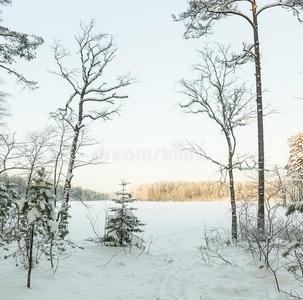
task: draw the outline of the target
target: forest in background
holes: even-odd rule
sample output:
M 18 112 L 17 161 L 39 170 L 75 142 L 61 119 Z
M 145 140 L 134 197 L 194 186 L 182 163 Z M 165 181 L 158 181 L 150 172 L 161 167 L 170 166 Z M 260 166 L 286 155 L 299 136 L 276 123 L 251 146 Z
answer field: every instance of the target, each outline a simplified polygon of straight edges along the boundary
M 198 182 L 186 181 L 160 181 L 152 183 L 135 185 L 130 191 L 138 201 L 213 201 L 230 201 L 230 192 L 228 183 L 222 183 L 218 181 L 208 180 Z M 278 201 L 294 201 L 296 188 L 290 180 L 286 181 L 272 180 L 266 182 L 266 199 Z M 116 194 L 99 192 L 81 187 L 77 186 L 71 188 L 71 201 L 91 201 L 110 200 L 114 198 Z M 248 180 L 246 181 L 239 181 L 235 182 L 236 201 L 257 201 L 258 197 L 258 181 Z M 27 183 L 26 179 L 20 176 L 9 176 L 3 173 L 0 177 L 0 181 L 14 186 L 19 195 L 24 196 L 26 191 Z M 63 199 L 64 187 L 60 185 L 57 192 L 58 200 Z
M 147 184 L 141 184 L 135 187 L 133 191 L 135 198 L 142 201 L 229 201 L 230 199 L 229 187 L 227 183 L 222 183 L 218 181 L 212 181 L 207 181 L 191 182 L 181 181 L 175 182 L 163 181 Z M 258 195 L 258 182 L 253 180 L 249 181 L 239 181 L 235 183 L 236 199 L 238 201 L 257 201 Z M 279 181 L 273 180 L 266 183 L 266 199 L 282 200 L 287 196 L 286 189 L 286 183 L 282 184 Z M 287 183 L 287 190 L 291 190 L 291 185 Z M 291 195 L 290 191 L 287 195 Z
M 218 181 L 207 180 L 205 181 L 194 182 L 188 181 L 162 181 L 146 184 L 141 184 L 133 187 L 130 191 L 138 201 L 213 201 L 230 201 L 229 187 L 227 183 L 222 183 Z M 71 188 L 71 201 L 91 201 L 110 200 L 116 197 L 113 193 L 107 193 L 99 192 L 81 187 L 76 186 Z M 257 201 L 258 186 L 257 181 L 249 180 L 251 181 L 239 181 L 235 183 L 236 191 L 236 201 Z M 283 200 L 283 191 L 288 191 L 286 196 L 291 200 L 290 183 L 287 184 L 287 188 L 283 189 L 283 186 L 286 187 L 286 183 L 282 186 L 277 180 L 273 180 L 266 183 L 266 199 L 272 198 L 275 200 Z M 3 173 L 0 177 L 0 182 L 13 185 L 20 196 L 25 194 L 27 184 L 26 179 L 20 176 L 9 176 Z M 63 198 L 63 186 L 58 186 L 58 199 Z
M 94 201 L 111 199 L 112 195 L 108 193 L 103 193 L 80 187 L 75 186 L 71 188 L 71 201 Z M 19 195 L 24 196 L 27 188 L 27 182 L 23 177 L 17 176 L 8 176 L 7 174 L 3 174 L 1 175 L 0 176 L 0 182 L 4 182 L 7 185 L 12 185 L 18 193 Z M 58 188 L 58 192 L 57 190 L 58 195 L 61 195 L 61 197 L 58 197 L 59 199 L 63 197 L 63 191 L 64 189 L 62 185 L 60 186 L 59 184 Z
M 267 104 L 263 102 L 258 15 L 266 10 L 279 7 L 292 11 L 301 23 L 300 13 L 303 12 L 303 0 L 282 0 L 261 5 L 256 0 L 247 0 L 243 7 L 241 0 L 188 1 L 188 10 L 173 16 L 174 21 L 183 21 L 186 28 L 184 38 L 200 38 L 209 34 L 214 22 L 229 15 L 240 16 L 253 27 L 250 44 L 242 42 L 242 52 L 231 51 L 229 46 L 216 44 L 216 50 L 207 45 L 198 51 L 201 57 L 193 67 L 193 73 L 178 82 L 182 90 L 177 89 L 188 99 L 178 104 L 185 113 L 203 114 L 215 121 L 214 124 L 219 129 L 227 143 L 228 160 L 222 162 L 212 150 L 208 154 L 202 145 L 192 140 L 173 149 L 186 150 L 216 164 L 229 184 L 211 181 L 201 182 L 158 182 L 136 187 L 135 194 L 142 201 L 231 201 L 231 234 L 227 244 L 237 246 L 241 241 L 254 258 L 259 257 L 259 265 L 273 274 L 277 292 L 280 292 L 276 266 L 282 258 L 294 252 L 282 266 L 293 272 L 293 279 L 302 282 L 303 262 L 302 221 L 295 216 L 291 219 L 277 218 L 276 209 L 280 208 L 280 204 L 273 210 L 266 201 L 281 199 L 285 206 L 289 198 L 293 203 L 289 203 L 286 216 L 298 211 L 303 213 L 303 134 L 293 136 L 289 139 L 290 157 L 285 170 L 289 179 L 284 181 L 276 169 L 277 180 L 266 181 L 265 175 L 271 171 L 265 163 L 263 116 L 267 115 Z M 42 107 L 48 111 L 52 125 L 43 128 L 44 122 L 37 122 L 39 131 L 28 132 L 22 140 L 17 140 L 14 130 L 7 125 L 6 118 L 11 115 L 6 101 L 10 87 L 0 91 L 0 174 L 21 172 L 24 177 L 4 176 L 0 178 L 0 252 L 13 251 L 3 258 L 12 257 L 15 265 L 22 264 L 28 270 L 27 287 L 31 288 L 31 271 L 36 270 L 40 257 L 44 255 L 56 273 L 59 260 L 69 257 L 65 249 L 78 247 L 69 239 L 70 200 L 90 201 L 110 198 L 109 194 L 98 193 L 75 186 L 72 183 L 76 168 L 97 165 L 105 162 L 100 151 L 88 151 L 86 147 L 98 145 L 100 143 L 90 136 L 90 128 L 95 129 L 98 125 L 96 121 L 107 121 L 119 113 L 123 105 L 122 99 L 127 99 L 129 90 L 126 88 L 137 82 L 137 75 L 129 71 L 112 77 L 116 70 L 104 76 L 104 70 L 116 56 L 117 48 L 112 34 L 94 33 L 95 21 L 93 19 L 86 24 L 80 21 L 80 32 L 75 36 L 76 48 L 75 51 L 55 39 L 51 49 L 57 69 L 49 72 L 63 80 L 69 89 L 60 90 L 61 84 L 46 80 L 56 86 L 56 97 L 51 98 L 49 85 L 46 94 L 50 99 L 60 98 L 57 109 Z M 37 48 L 43 44 L 45 38 L 12 30 L 8 27 L 0 26 L 0 68 L 14 77 L 18 83 L 33 91 L 38 87 L 36 81 L 24 78 L 19 59 L 30 61 L 37 57 Z M 123 186 L 122 192 L 115 194 L 122 197 L 115 202 L 122 205 L 121 211 L 115 207 L 109 210 L 116 215 L 108 215 L 105 230 L 109 243 L 106 246 L 132 247 L 133 245 L 144 249 L 136 241 L 137 236 L 133 232 L 143 232 L 135 226 L 145 226 L 126 207 L 132 196 L 123 189 L 126 182 L 120 184 Z M 257 120 L 257 158 L 254 154 L 238 154 L 236 132 L 251 121 Z M 214 256 L 233 265 L 222 257 L 221 248 L 214 248 L 205 230 L 206 247 L 198 247 L 205 262 L 208 263 Z M 258 184 L 255 181 L 235 183 L 234 170 L 258 173 Z M 248 205 L 238 214 L 236 200 L 257 201 L 257 214 L 248 211 Z M 254 72 L 249 72 L 248 78 L 238 68 L 248 62 L 254 62 Z M 158 97 L 150 97 L 155 113 L 151 109 L 147 115 L 154 117 L 159 115 L 158 106 L 154 102 Z M 120 131 L 108 131 L 120 143 L 117 150 L 121 151 L 127 145 L 115 134 Z M 97 238 L 96 242 L 105 245 L 104 238 L 97 236 L 93 219 L 89 219 Z M 152 127 L 156 134 L 169 124 L 165 118 L 158 128 Z M 35 114 L 19 108 L 28 121 Z M 245 84 L 255 77 L 255 91 Z M 0 5 L 10 5 L 12 0 L 0 0 Z M 136 127 L 154 122 L 140 122 L 137 118 Z M 196 129 L 200 140 L 201 126 L 191 127 Z M 26 124 L 17 118 L 19 126 Z M 126 232 L 126 240 L 123 240 L 122 233 Z M 157 89 L 163 97 L 161 86 Z M 117 155 L 115 162 L 121 161 Z M 207 131 L 208 125 L 202 125 Z M 161 59 L 163 51 L 159 52 Z M 270 259 L 275 256 L 275 262 Z

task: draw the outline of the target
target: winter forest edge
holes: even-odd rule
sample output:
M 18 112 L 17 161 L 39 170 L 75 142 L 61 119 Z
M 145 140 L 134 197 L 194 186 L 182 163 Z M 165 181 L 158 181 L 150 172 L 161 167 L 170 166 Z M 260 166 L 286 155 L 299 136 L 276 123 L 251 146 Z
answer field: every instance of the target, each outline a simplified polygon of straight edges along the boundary
M 3 81 L 0 96 L 0 260 L 0 268 L 10 273 L 15 263 L 17 272 L 25 277 L 28 290 L 32 290 L 38 298 L 44 295 L 32 286 L 43 284 L 36 275 L 42 272 L 61 278 L 68 269 L 64 262 L 70 260 L 73 268 L 77 268 L 77 258 L 88 250 L 105 256 L 99 276 L 110 277 L 107 273 L 115 274 L 114 266 L 136 268 L 132 273 L 142 272 L 151 280 L 140 284 L 148 289 L 136 298 L 136 281 L 130 286 L 132 290 L 114 296 L 106 289 L 105 299 L 124 299 L 126 293 L 130 299 L 195 299 L 224 299 L 220 292 L 193 280 L 187 291 L 171 284 L 174 279 L 184 280 L 177 271 L 177 267 L 198 274 L 205 266 L 219 267 L 214 276 L 220 275 L 220 266 L 230 272 L 236 268 L 240 273 L 249 270 L 256 281 L 255 286 L 262 281 L 265 290 L 252 295 L 244 294 L 248 287 L 233 289 L 230 298 L 261 299 L 267 295 L 269 299 L 303 299 L 303 133 L 299 132 L 288 139 L 289 158 L 283 167 L 266 165 L 263 119 L 269 112 L 263 99 L 261 74 L 262 50 L 259 40 L 259 16 L 272 9 L 283 9 L 291 12 L 298 22 L 302 22 L 303 0 L 282 0 L 272 1 L 264 6 L 256 0 L 208 1 L 188 1 L 186 11 L 171 17 L 174 21 L 185 26 L 184 38 L 203 40 L 204 35 L 215 34 L 214 25 L 222 19 L 243 18 L 251 28 L 250 44 L 243 43 L 243 51 L 235 52 L 228 46 L 217 43 L 198 49 L 199 61 L 193 67 L 190 79 L 180 79 L 178 88 L 185 101 L 178 103 L 179 109 L 190 116 L 207 118 L 218 130 L 225 144 L 226 156 L 219 159 L 202 144 L 185 139 L 180 148 L 216 166 L 221 180 L 193 181 L 159 181 L 134 185 L 122 178 L 117 184 L 118 192 L 104 193 L 73 185 L 73 179 L 81 168 L 104 164 L 103 155 L 89 152 L 92 146 L 98 144 L 91 129 L 98 122 L 114 121 L 119 114 L 123 117 L 122 103 L 128 100 L 128 88 L 136 85 L 138 79 L 130 72 L 116 74 L 111 82 L 105 74 L 117 53 L 116 37 L 96 31 L 98 21 L 80 22 L 74 37 L 75 49 L 67 49 L 61 41 L 55 40 L 50 49 L 55 67 L 51 73 L 65 82 L 69 94 L 61 106 L 51 112 L 42 129 L 26 133 L 23 140 L 17 139 L 17 134 L 10 129 L 7 122 L 10 117 L 8 92 Z M 21 60 L 30 64 L 36 58 L 44 42 L 43 37 L 16 31 L 6 27 L 1 15 L 0 72 L 16 81 L 16 85 L 35 92 L 40 82 L 28 78 L 18 69 Z M 163 234 L 160 227 L 156 237 L 151 227 L 158 223 L 156 219 L 149 224 L 144 218 L 150 219 L 155 202 L 160 206 L 167 202 L 167 216 L 177 207 L 182 207 L 185 212 L 192 204 L 192 211 L 201 206 L 210 211 L 222 202 L 228 222 L 216 227 L 193 223 L 189 220 L 186 229 Z M 245 126 L 257 126 L 257 155 L 250 153 L 238 155 L 238 134 Z M 74 211 L 81 212 L 81 221 L 90 225 L 85 239 L 75 238 L 76 222 Z M 159 266 L 166 288 L 155 280 L 156 276 L 140 268 L 144 263 Z M 252 90 L 241 77 L 242 69 L 249 64 L 254 67 Z M 5 283 L 4 276 L 0 287 L 7 299 L 19 299 L 19 292 L 14 296 L 12 283 Z M 238 250 L 248 263 L 249 267 L 235 259 Z M 121 285 L 126 288 L 128 273 L 121 272 Z M 0 0 L 0 6 L 14 5 L 13 0 Z M 239 173 L 245 173 L 247 180 L 236 180 Z M 84 276 L 85 268 L 79 267 L 79 275 Z M 185 252 L 190 249 L 189 256 L 184 260 Z M 81 294 L 84 290 L 74 296 L 83 298 Z M 182 245 L 187 238 L 189 245 Z M 89 294 L 87 300 L 96 296 Z M 76 60 L 79 70 L 74 67 Z M 222 285 L 229 283 L 227 278 Z

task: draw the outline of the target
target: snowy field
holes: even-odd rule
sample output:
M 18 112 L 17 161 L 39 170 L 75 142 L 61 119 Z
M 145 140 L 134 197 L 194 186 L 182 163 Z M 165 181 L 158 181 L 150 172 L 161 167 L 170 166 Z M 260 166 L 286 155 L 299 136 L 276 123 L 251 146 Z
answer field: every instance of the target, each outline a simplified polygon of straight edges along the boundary
M 222 227 L 228 230 L 230 226 L 229 221 L 230 216 L 229 203 L 225 202 L 138 202 L 131 205 L 139 209 L 134 213 L 144 223 L 146 223 L 144 237 L 146 249 L 142 254 L 140 249 L 132 249 L 131 253 L 122 249 L 105 247 L 85 240 L 95 236 L 87 216 L 90 213 L 94 219 L 99 215 L 97 224 L 98 230 L 102 235 L 104 224 L 105 214 L 112 202 L 87 202 L 88 208 L 80 203 L 72 203 L 70 226 L 71 239 L 79 245 L 84 246 L 84 250 L 78 249 L 67 259 L 60 261 L 57 272 L 53 276 L 53 271 L 43 259 L 32 275 L 32 290 L 26 289 L 26 280 L 27 272 L 21 267 L 15 267 L 13 259 L 3 260 L 1 252 L 0 267 L 0 300 L 70 300 L 74 299 L 89 300 L 101 299 L 106 300 L 142 299 L 151 300 L 203 300 L 230 299 L 288 299 L 276 292 L 273 277 L 263 268 L 259 268 L 257 262 L 252 259 L 250 255 L 240 248 L 235 246 L 226 246 L 223 255 L 231 264 L 227 263 L 220 259 L 211 259 L 206 263 L 197 247 L 202 246 L 205 229 L 218 228 Z M 289 291 L 294 289 L 294 283 L 286 271 L 282 268 L 278 274 L 281 288 Z

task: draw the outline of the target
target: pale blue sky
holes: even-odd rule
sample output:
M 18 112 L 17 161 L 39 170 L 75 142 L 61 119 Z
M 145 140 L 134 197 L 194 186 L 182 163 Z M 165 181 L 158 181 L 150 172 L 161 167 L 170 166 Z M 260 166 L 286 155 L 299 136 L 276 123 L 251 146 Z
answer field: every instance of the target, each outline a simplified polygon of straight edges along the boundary
M 251 29 L 245 21 L 236 17 L 230 17 L 217 23 L 214 28 L 214 35 L 196 40 L 183 40 L 184 25 L 173 21 L 171 15 L 184 11 L 187 6 L 186 0 L 89 0 L 85 1 L 71 0 L 54 0 L 50 1 L 32 0 L 13 0 L 13 6 L 3 9 L 4 24 L 15 30 L 42 36 L 46 41 L 39 51 L 38 59 L 30 63 L 23 63 L 17 68 L 29 77 L 39 81 L 40 88 L 36 91 L 19 93 L 19 87 L 12 86 L 7 79 L 7 88 L 11 88 L 15 91 L 9 100 L 14 118 L 10 123 L 20 137 L 24 131 L 37 129 L 47 123 L 48 113 L 63 105 L 70 93 L 63 81 L 46 70 L 56 68 L 50 47 L 53 43 L 53 38 L 59 39 L 67 48 L 76 51 L 73 37 L 79 30 L 79 20 L 88 22 L 94 18 L 96 22 L 95 30 L 113 35 L 118 49 L 116 58 L 108 70 L 108 74 L 113 76 L 130 71 L 137 77 L 138 82 L 127 89 L 128 99 L 124 101 L 121 117 L 115 117 L 113 121 L 105 123 L 99 122 L 94 125 L 94 136 L 104 144 L 98 149 L 106 152 L 108 164 L 84 168 L 75 174 L 74 184 L 101 191 L 114 192 L 121 178 L 125 178 L 134 185 L 161 180 L 192 180 L 219 179 L 216 168 L 210 163 L 190 157 L 180 157 L 177 150 L 179 141 L 188 139 L 204 143 L 206 149 L 224 163 L 224 138 L 219 134 L 219 130 L 204 116 L 185 115 L 178 107 L 178 102 L 183 101 L 184 97 L 177 93 L 179 80 L 188 76 L 194 64 L 200 61 L 195 49 L 200 49 L 208 42 L 216 41 L 240 49 L 242 41 L 251 42 L 252 38 Z M 302 115 L 303 102 L 293 96 L 303 96 L 303 27 L 290 12 L 276 8 L 265 12 L 260 17 L 260 37 L 262 57 L 263 87 L 266 91 L 264 97 L 278 113 L 267 117 L 265 121 L 265 148 L 268 165 L 276 163 L 282 166 L 287 162 L 288 153 L 287 138 L 303 129 Z M 248 152 L 256 153 L 256 126 L 254 122 L 239 134 L 239 153 Z M 246 71 L 245 77 L 254 84 L 252 64 Z M 142 151 L 150 157 L 150 161 L 142 161 Z

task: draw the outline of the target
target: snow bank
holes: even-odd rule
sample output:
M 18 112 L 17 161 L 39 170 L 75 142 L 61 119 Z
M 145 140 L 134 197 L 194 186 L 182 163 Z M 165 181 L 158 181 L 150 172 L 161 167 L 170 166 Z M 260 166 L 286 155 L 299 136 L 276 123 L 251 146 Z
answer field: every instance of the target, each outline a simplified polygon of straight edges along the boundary
M 146 242 L 146 249 L 142 254 L 140 249 L 132 248 L 130 253 L 123 249 L 106 247 L 83 240 L 94 235 L 87 217 L 87 210 L 81 203 L 72 203 L 70 231 L 73 239 L 86 248 L 83 250 L 77 249 L 70 258 L 60 262 L 56 274 L 52 276 L 53 272 L 46 261 L 37 270 L 33 270 L 32 290 L 26 289 L 26 271 L 20 267 L 16 267 L 13 260 L 0 259 L 0 283 L 1 299 L 22 300 L 26 299 L 37 300 L 93 300 L 97 299 L 112 300 L 136 299 L 149 300 L 161 299 L 166 300 L 218 300 L 235 299 L 258 300 L 264 299 L 281 300 L 286 298 L 275 291 L 272 275 L 263 268 L 259 269 L 257 264 L 251 261 L 251 257 L 244 250 L 234 246 L 225 247 L 223 254 L 233 265 L 226 264 L 222 261 L 211 261 L 207 263 L 203 260 L 198 249 L 202 242 L 205 227 L 209 229 L 223 226 L 229 230 L 230 207 L 228 203 L 135 203 L 134 204 L 138 209 L 135 214 L 146 224 L 144 238 Z M 112 203 L 99 202 L 93 203 L 89 202 L 91 212 L 95 217 L 100 212 L 98 226 L 102 234 L 107 209 Z M 278 273 L 282 289 L 289 290 L 295 288 L 286 270 L 281 269 Z

